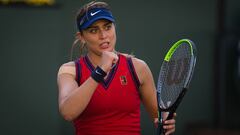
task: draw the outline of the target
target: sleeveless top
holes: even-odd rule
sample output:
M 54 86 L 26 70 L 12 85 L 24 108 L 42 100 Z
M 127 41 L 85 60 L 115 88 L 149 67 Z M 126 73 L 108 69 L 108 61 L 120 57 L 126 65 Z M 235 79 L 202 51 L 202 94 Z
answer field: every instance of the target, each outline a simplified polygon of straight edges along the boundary
M 115 66 L 111 70 L 103 82 L 99 83 L 94 93 L 91 98 L 89 103 L 85 109 L 78 118 L 73 121 L 76 132 L 76 135 L 140 135 L 140 102 L 139 87 L 140 83 L 135 71 L 131 58 L 118 53 L 119 59 Z M 84 56 L 75 61 L 76 69 L 76 81 L 78 82 L 79 86 L 90 77 L 91 73 L 95 68 L 87 56 Z

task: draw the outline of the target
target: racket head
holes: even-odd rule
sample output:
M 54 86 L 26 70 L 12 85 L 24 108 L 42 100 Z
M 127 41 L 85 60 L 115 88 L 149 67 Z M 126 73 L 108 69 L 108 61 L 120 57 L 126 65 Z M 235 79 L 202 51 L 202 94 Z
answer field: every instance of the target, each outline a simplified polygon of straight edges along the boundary
M 157 95 L 158 105 L 159 111 L 165 111 L 165 112 L 169 111 L 174 112 L 179 104 L 181 99 L 184 95 L 188 87 L 192 77 L 196 61 L 197 52 L 195 44 L 190 40 L 188 39 L 182 39 L 178 41 L 169 49 L 169 50 L 165 57 L 163 62 L 161 68 L 159 75 L 157 87 Z

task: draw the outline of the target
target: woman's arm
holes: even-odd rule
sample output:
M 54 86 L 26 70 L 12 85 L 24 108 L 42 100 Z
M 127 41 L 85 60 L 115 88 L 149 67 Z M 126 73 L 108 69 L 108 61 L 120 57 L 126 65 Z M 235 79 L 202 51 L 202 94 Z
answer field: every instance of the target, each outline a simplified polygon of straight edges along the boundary
M 59 99 L 58 97 L 59 103 L 59 108 L 60 112 L 66 120 L 71 121 L 73 120 L 81 114 L 88 104 L 95 90 L 98 85 L 98 83 L 90 77 L 79 87 L 76 81 L 75 80 L 75 64 L 74 62 L 70 62 L 61 66 L 59 70 L 57 78 L 59 94 Z
M 135 69 L 140 82 L 140 91 L 141 99 L 146 109 L 150 115 L 152 119 L 153 120 L 158 117 L 157 102 L 156 93 L 156 89 L 152 75 L 152 74 L 149 68 L 145 62 L 136 58 L 132 58 Z
M 143 61 L 136 58 L 133 58 L 133 63 L 136 70 L 136 72 L 140 82 L 140 93 L 142 101 L 146 109 L 151 116 L 153 120 L 153 121 L 157 126 L 158 120 L 158 109 L 157 104 L 156 89 L 152 74 L 147 64 Z M 167 135 L 174 132 L 175 130 L 175 120 L 173 119 L 169 120 L 164 121 L 164 129 L 166 129 L 167 130 L 166 135 Z M 175 115 L 176 117 L 176 114 Z
M 98 82 L 91 77 L 91 76 L 84 82 L 79 86 L 75 80 L 76 73 L 74 72 L 76 71 L 74 62 L 70 62 L 61 66 L 58 73 L 58 79 L 57 79 L 59 91 L 59 109 L 61 113 L 66 120 L 72 121 L 82 113 L 88 104 L 94 92 L 98 85 Z M 106 51 L 102 52 L 100 60 L 98 64 L 101 69 L 105 72 L 107 73 L 110 71 L 112 64 L 116 62 L 118 59 L 117 55 L 113 52 L 109 52 Z

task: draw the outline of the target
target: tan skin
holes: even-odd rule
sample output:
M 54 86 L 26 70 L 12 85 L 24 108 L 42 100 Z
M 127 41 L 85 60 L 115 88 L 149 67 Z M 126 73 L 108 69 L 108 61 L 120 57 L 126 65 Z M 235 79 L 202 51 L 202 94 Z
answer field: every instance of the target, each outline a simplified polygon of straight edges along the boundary
M 71 121 L 78 117 L 84 110 L 87 106 L 98 84 L 91 76 L 79 87 L 75 79 L 75 66 L 74 62 L 69 62 L 62 65 L 59 70 L 58 75 L 59 99 L 59 108 L 60 112 L 66 120 Z M 87 29 L 77 33 L 77 36 L 81 42 L 85 42 L 87 46 L 88 52 L 87 54 L 91 62 L 94 66 L 98 66 L 104 70 L 107 74 L 111 70 L 113 63 L 117 63 L 118 57 L 115 52 L 116 36 L 115 26 L 112 22 L 105 20 L 99 20 L 95 22 Z M 141 99 L 146 109 L 151 116 L 155 124 L 158 123 L 157 107 L 156 90 L 152 74 L 149 68 L 145 62 L 137 58 L 133 58 L 133 64 L 140 82 L 140 91 Z M 175 120 L 171 119 L 164 122 L 166 125 L 163 127 L 167 130 L 166 135 L 172 134 L 175 130 Z

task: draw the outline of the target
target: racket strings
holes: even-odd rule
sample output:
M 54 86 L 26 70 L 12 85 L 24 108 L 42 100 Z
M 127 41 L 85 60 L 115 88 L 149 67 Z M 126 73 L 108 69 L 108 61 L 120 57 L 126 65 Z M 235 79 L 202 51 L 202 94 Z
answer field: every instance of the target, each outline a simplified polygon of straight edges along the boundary
M 171 57 L 170 61 L 169 62 L 165 61 L 163 63 L 160 74 L 158 83 L 159 83 L 158 87 L 158 91 L 160 95 L 158 100 L 160 101 L 159 104 L 161 108 L 166 109 L 173 105 L 177 99 L 182 90 L 182 89 L 186 83 L 187 75 L 188 77 L 190 70 L 191 56 L 191 49 L 189 45 L 181 44 L 175 51 Z

